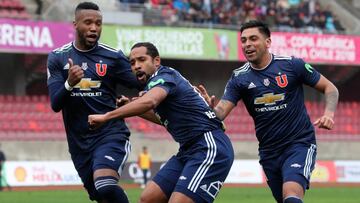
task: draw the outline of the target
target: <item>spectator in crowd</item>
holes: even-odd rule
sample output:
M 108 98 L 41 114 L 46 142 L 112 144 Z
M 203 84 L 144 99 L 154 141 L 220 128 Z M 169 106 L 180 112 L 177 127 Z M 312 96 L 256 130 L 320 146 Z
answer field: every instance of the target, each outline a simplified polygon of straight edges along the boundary
M 161 0 L 150 0 L 150 6 L 157 9 L 161 8 L 163 15 L 163 23 L 167 25 L 175 24 L 179 22 L 218 24 L 229 25 L 240 25 L 244 22 L 252 20 L 262 20 L 267 22 L 271 28 L 276 28 L 282 31 L 290 32 L 293 31 L 303 31 L 319 33 L 323 30 L 335 33 L 338 28 L 343 29 L 334 18 L 329 6 L 323 9 L 318 1 L 314 0 L 254 0 L 177 0 L 173 1 Z

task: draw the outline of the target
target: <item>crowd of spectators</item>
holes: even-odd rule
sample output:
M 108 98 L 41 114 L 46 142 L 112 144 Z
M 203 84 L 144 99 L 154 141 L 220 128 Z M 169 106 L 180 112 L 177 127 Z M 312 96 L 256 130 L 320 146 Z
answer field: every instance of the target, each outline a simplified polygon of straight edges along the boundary
M 323 8 L 318 1 L 314 0 L 145 0 L 120 0 L 121 3 L 131 3 L 144 4 L 151 9 L 158 10 L 161 16 L 161 23 L 168 25 L 174 25 L 187 22 L 214 25 L 225 25 L 238 26 L 247 21 L 254 19 L 263 20 L 271 27 L 279 31 L 288 31 L 307 32 L 320 33 L 324 32 L 329 33 L 338 33 L 345 30 L 336 16 L 331 10 L 330 6 Z M 154 20 L 147 17 L 148 21 Z

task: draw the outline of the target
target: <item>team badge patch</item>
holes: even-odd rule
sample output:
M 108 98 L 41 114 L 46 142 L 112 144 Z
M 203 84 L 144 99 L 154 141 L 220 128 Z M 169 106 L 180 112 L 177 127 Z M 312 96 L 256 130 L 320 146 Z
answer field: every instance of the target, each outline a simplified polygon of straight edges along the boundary
M 275 78 L 278 86 L 282 88 L 285 88 L 288 84 L 287 76 L 288 75 L 284 74 L 280 76 L 276 76 Z
M 263 83 L 265 86 L 269 86 L 270 84 L 270 82 L 268 78 L 265 78 L 263 82 Z
M 100 76 L 105 76 L 107 71 L 107 64 L 103 64 L 97 63 L 95 64 L 96 68 L 96 73 Z

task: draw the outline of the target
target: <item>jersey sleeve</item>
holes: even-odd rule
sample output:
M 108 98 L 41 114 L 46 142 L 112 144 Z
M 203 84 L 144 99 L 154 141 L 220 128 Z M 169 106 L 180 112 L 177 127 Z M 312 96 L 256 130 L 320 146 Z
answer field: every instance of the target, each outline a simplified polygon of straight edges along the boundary
M 239 89 L 237 84 L 236 83 L 236 79 L 235 74 L 233 74 L 227 83 L 225 87 L 224 93 L 222 97 L 222 100 L 227 100 L 231 102 L 232 102 L 235 106 L 240 99 L 241 101 L 241 96 L 240 89 Z
M 67 98 L 71 97 L 70 96 L 70 91 L 66 90 L 64 84 L 66 80 L 63 75 L 62 72 L 62 67 L 60 63 L 58 61 L 54 52 L 52 52 L 48 55 L 47 64 L 47 82 L 49 93 L 51 104 L 52 109 L 56 112 L 58 112 L 62 109 L 66 102 Z
M 300 81 L 305 84 L 311 86 L 315 86 L 319 80 L 320 78 L 320 73 L 309 64 L 304 62 L 302 59 L 298 58 L 293 58 L 292 63 L 293 61 L 293 67 L 294 67 L 296 72 L 299 77 Z
M 149 90 L 153 88 L 154 87 L 160 87 L 164 89 L 169 95 L 175 92 L 176 86 L 176 82 L 174 76 L 173 78 L 173 74 L 169 73 L 165 72 L 167 73 L 160 73 L 155 76 L 156 77 L 151 78 L 147 84 L 146 89 Z
M 118 53 L 117 68 L 115 72 L 115 76 L 117 81 L 119 81 L 120 84 L 125 86 L 129 88 L 134 88 L 139 90 L 141 89 L 141 85 L 140 84 L 137 80 L 135 76 L 132 72 L 130 64 L 128 60 L 121 50 Z

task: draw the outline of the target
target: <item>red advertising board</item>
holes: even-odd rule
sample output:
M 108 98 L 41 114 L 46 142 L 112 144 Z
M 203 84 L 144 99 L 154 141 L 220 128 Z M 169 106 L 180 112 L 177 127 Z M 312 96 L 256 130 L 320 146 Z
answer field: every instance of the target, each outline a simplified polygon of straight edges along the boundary
M 318 34 L 285 33 L 279 32 L 274 32 L 271 37 L 272 41 L 270 50 L 273 54 L 288 56 L 295 56 L 301 58 L 310 63 L 327 64 L 333 64 L 356 65 L 360 64 L 360 37 L 356 36 L 344 35 Z M 239 52 L 239 60 L 244 61 L 246 60 L 241 49 L 240 32 L 238 35 Z

